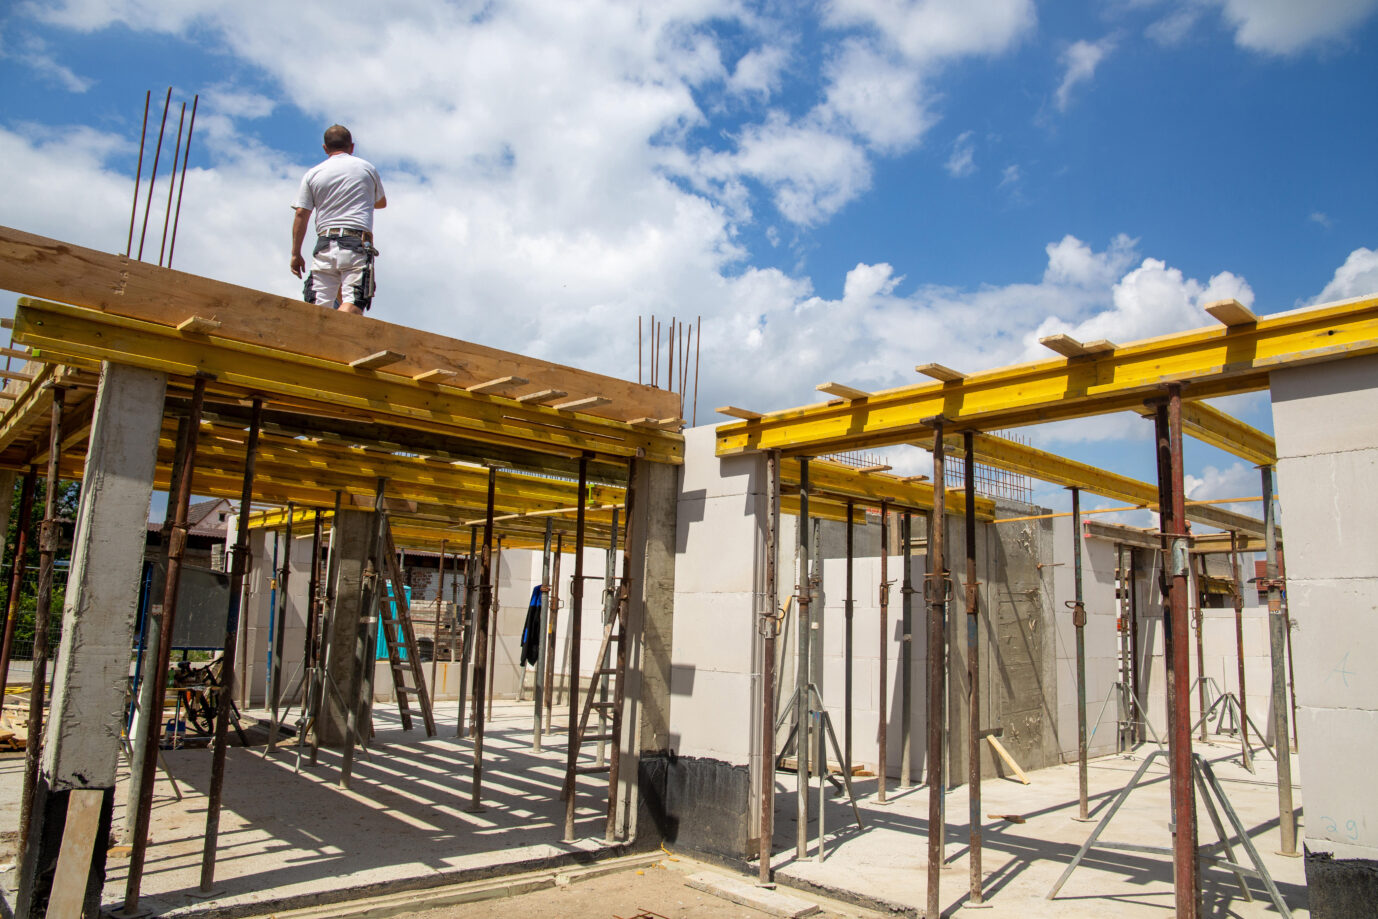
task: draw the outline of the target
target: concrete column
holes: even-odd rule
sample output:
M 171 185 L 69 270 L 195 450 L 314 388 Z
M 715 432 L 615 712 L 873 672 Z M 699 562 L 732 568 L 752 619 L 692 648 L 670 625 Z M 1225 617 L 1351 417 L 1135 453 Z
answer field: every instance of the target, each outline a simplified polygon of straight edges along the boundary
M 1305 813 L 1303 837 L 1311 915 L 1318 918 L 1371 915 L 1373 903 L 1378 902 L 1378 791 L 1369 772 L 1378 756 L 1378 648 L 1378 540 L 1374 526 L 1378 508 L 1378 357 L 1368 356 L 1275 372 L 1271 380 L 1287 601 L 1293 628 L 1298 729 L 1304 766 L 1300 775 Z M 1288 738 L 1274 736 L 1278 751 L 1287 751 Z
M 634 504 L 626 523 L 632 578 L 628 617 L 628 648 L 621 760 L 618 790 L 618 833 L 627 839 L 644 834 L 664 833 L 664 767 L 675 741 L 671 734 L 672 652 L 676 575 L 676 520 L 681 468 L 637 460 L 633 467 Z M 654 826 L 639 823 L 643 802 Z
M 376 524 L 372 510 L 342 508 L 334 521 L 334 551 L 337 555 L 333 588 L 335 611 L 330 631 L 322 637 L 326 645 L 326 684 L 315 728 L 319 746 L 342 747 L 347 737 L 347 705 L 362 706 L 363 675 L 356 672 L 355 659 L 362 614 L 362 575 L 367 562 L 370 541 Z M 372 661 L 371 648 L 367 658 Z
M 20 869 L 16 916 L 41 915 L 46 908 L 72 789 L 96 789 L 104 794 L 86 892 L 86 911 L 93 916 L 98 911 L 111 826 L 115 780 L 144 547 L 142 539 L 129 539 L 129 533 L 142 533 L 147 523 L 166 385 L 165 374 L 106 363 L 96 396 L 63 615 L 62 637 L 53 682 L 53 696 L 34 802 L 29 857 Z

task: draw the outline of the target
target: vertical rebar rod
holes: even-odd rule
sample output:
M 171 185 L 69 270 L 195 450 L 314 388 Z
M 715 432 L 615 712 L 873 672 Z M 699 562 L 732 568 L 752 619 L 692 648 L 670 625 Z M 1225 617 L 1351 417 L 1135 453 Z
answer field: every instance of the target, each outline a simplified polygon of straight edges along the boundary
M 854 635 L 854 501 L 848 500 L 845 530 L 845 583 L 844 616 L 844 759 L 843 767 L 844 775 L 851 776 L 852 772 L 853 695 Z
M 132 204 L 129 230 L 126 249 L 126 258 L 132 253 L 132 239 L 137 216 L 137 206 L 142 177 L 142 165 L 146 142 L 148 114 L 151 100 L 151 90 L 146 90 L 146 97 L 142 123 L 139 152 L 136 169 L 136 180 Z
M 887 741 L 888 727 L 888 667 L 889 633 L 888 610 L 889 584 L 888 573 L 889 541 L 889 508 L 887 501 L 882 501 L 880 507 L 880 542 L 879 629 L 879 643 L 878 676 L 879 680 L 877 746 L 877 803 L 886 804 L 888 761 Z
M 473 725 L 473 765 L 470 812 L 477 813 L 483 810 L 481 800 L 483 739 L 484 741 L 483 697 L 485 689 L 485 652 L 488 640 L 487 631 L 488 617 L 491 604 L 491 590 L 494 506 L 496 487 L 496 468 L 490 467 L 488 471 L 487 492 L 478 599 L 479 603 L 475 644 L 473 685 L 474 707 L 472 715 Z
M 778 548 L 780 517 L 780 455 L 778 450 L 769 450 L 766 455 L 768 508 L 765 544 L 765 579 L 761 618 L 764 639 L 762 656 L 761 761 L 761 779 L 759 877 L 761 884 L 770 884 L 773 848 L 776 758 L 775 749 L 776 730 L 775 717 L 777 673 L 775 668 L 777 637 L 780 628 L 778 588 Z
M 274 751 L 280 726 L 279 722 L 282 692 L 281 684 L 283 672 L 282 662 L 285 648 L 285 635 L 288 605 L 288 589 L 293 549 L 293 533 L 294 503 L 289 501 L 287 505 L 287 520 L 285 528 L 282 564 L 278 572 L 278 605 L 272 612 L 276 619 L 272 660 L 270 701 L 271 713 L 268 742 L 265 748 L 265 755 Z
M 543 543 L 540 609 L 536 636 L 537 658 L 533 665 L 533 707 L 532 752 L 540 752 L 542 748 L 544 690 L 545 686 L 546 636 L 551 590 L 553 519 L 547 516 Z
M 1070 489 L 1072 500 L 1072 528 L 1074 571 L 1074 591 L 1073 620 L 1075 635 L 1077 690 L 1078 768 L 1079 820 L 1089 820 L 1087 754 L 1085 636 L 1086 613 L 1084 603 L 1083 578 L 1082 529 L 1080 510 L 1080 489 L 1073 485 Z
M 136 257 L 141 261 L 145 243 L 151 204 L 151 200 L 156 181 L 157 169 L 160 157 L 161 147 L 164 135 L 172 88 L 169 86 L 165 100 L 159 135 L 155 150 L 155 156 L 150 175 L 150 182 L 146 199 L 145 210 L 140 237 L 140 246 Z
M 1207 738 L 1207 718 L 1208 706 L 1206 676 L 1204 665 L 1204 639 L 1203 635 L 1204 617 L 1202 603 L 1204 564 L 1204 559 L 1198 556 L 1189 556 L 1189 576 L 1191 605 L 1194 621 L 1198 706 L 1200 718 L 1200 741 L 1204 743 Z
M 946 501 L 944 423 L 941 417 L 933 419 L 933 495 L 932 524 L 928 541 L 931 573 L 929 582 L 930 602 L 928 649 L 928 759 L 927 778 L 929 790 L 928 861 L 927 880 L 927 916 L 940 917 L 940 872 L 944 861 L 942 825 L 943 821 L 944 685 L 946 677 L 945 638 L 946 587 L 944 546 Z
M 456 738 L 465 736 L 464 728 L 467 703 L 469 680 L 468 672 L 472 664 L 475 625 L 473 613 L 476 580 L 475 561 L 477 550 L 477 526 L 473 524 L 470 528 L 470 543 L 468 555 L 465 562 L 464 575 L 465 586 L 460 615 L 464 633 L 460 665 L 457 711 Z
M 195 94 L 193 102 L 193 107 L 187 135 L 187 141 L 183 151 L 183 160 L 180 179 L 178 184 L 177 201 L 176 207 L 173 217 L 172 233 L 168 251 L 167 266 L 171 269 L 180 218 L 180 212 L 184 189 L 187 167 L 199 100 L 199 94 Z
M 16 535 L 13 561 L 11 567 L 11 576 L 3 641 L 0 645 L 0 699 L 4 698 L 10 664 L 21 589 L 27 570 L 28 542 L 37 477 L 37 466 L 30 465 L 25 474 L 22 485 L 18 517 L 15 524 Z
M 1199 908 L 1199 873 L 1195 801 L 1192 773 L 1189 648 L 1187 644 L 1188 612 L 1188 544 L 1186 532 L 1181 420 L 1181 386 L 1169 384 L 1167 400 L 1154 406 L 1160 489 L 1160 514 L 1165 552 L 1163 562 L 1164 598 L 1164 651 L 1167 674 L 1171 803 L 1174 816 L 1173 834 L 1175 903 L 1177 919 L 1196 919 Z
M 967 629 L 966 633 L 968 684 L 968 764 L 970 904 L 984 903 L 982 870 L 983 834 L 981 820 L 980 700 L 979 631 L 979 607 L 976 554 L 977 550 L 974 433 L 968 430 L 963 433 L 965 456 L 964 481 L 964 521 L 966 552 L 966 605 Z
M 27 849 L 33 842 L 30 837 L 33 800 L 38 777 L 43 741 L 44 712 L 49 644 L 48 634 L 53 587 L 53 571 L 60 533 L 57 512 L 57 494 L 60 489 L 59 476 L 62 445 L 65 388 L 53 386 L 50 416 L 50 426 L 43 515 L 38 538 L 39 562 L 28 714 L 28 741 L 26 746 L 19 834 L 21 849 Z M 17 865 L 27 863 L 22 850 Z
M 901 654 L 901 731 L 900 788 L 912 787 L 911 768 L 912 753 L 913 645 L 913 598 L 914 590 L 912 576 L 912 512 L 906 509 L 901 516 L 902 601 Z
M 1243 608 L 1243 584 L 1241 577 L 1238 548 L 1238 535 L 1236 531 L 1230 530 L 1231 569 L 1233 582 L 1232 596 L 1235 624 L 1238 689 L 1238 699 L 1240 711 L 1239 725 L 1241 744 L 1242 761 L 1246 769 L 1252 772 L 1252 754 L 1249 741 L 1249 723 L 1247 713 L 1247 698 L 1244 660 L 1245 662 L 1242 612 Z
M 1286 693 L 1285 662 L 1286 627 L 1282 614 L 1282 593 L 1279 575 L 1276 524 L 1274 504 L 1274 469 L 1264 465 L 1261 469 L 1265 540 L 1265 570 L 1270 638 L 1274 740 L 1277 764 L 1277 787 L 1279 807 L 1280 854 L 1291 856 L 1296 855 L 1296 828 L 1291 785 L 1291 765 L 1288 740 L 1288 705 Z
M 556 679 L 555 666 L 560 599 L 561 562 L 563 553 L 563 534 L 557 534 L 555 553 L 552 562 L 552 578 L 548 622 L 546 635 L 544 639 L 546 643 L 546 679 L 544 703 L 545 707 L 546 731 L 553 731 L 554 684 Z
M 166 205 L 164 226 L 161 239 L 158 265 L 162 266 L 167 244 L 175 187 L 178 171 L 178 160 L 181 149 L 182 130 L 184 126 L 186 113 L 185 103 L 183 102 L 180 109 L 178 129 L 172 160 L 172 170 L 169 177 L 169 191 Z
M 496 538 L 496 548 L 494 562 L 495 575 L 493 581 L 488 643 L 488 662 L 486 710 L 486 717 L 490 722 L 493 717 L 493 706 L 496 666 L 496 651 L 499 637 L 498 620 L 500 612 L 500 593 L 502 546 L 502 536 Z
M 245 455 L 243 480 L 236 524 L 236 540 L 232 551 L 229 601 L 221 660 L 221 691 L 218 696 L 216 718 L 212 746 L 212 763 L 199 889 L 207 892 L 213 888 L 224 776 L 228 727 L 232 706 L 231 692 L 236 656 L 236 642 L 244 582 L 249 565 L 249 524 L 257 451 L 262 415 L 262 401 L 256 397 L 253 401 Z M 318 511 L 317 528 L 320 523 Z
M 568 778 L 564 842 L 576 842 L 575 816 L 577 795 L 577 769 L 582 737 L 580 728 L 578 703 L 579 695 L 580 648 L 584 590 L 584 549 L 586 529 L 586 512 L 588 488 L 588 454 L 584 453 L 579 457 L 578 474 L 578 496 L 576 508 L 575 571 L 572 587 L 572 609 L 570 618 L 569 717 L 566 766 Z
M 801 456 L 799 462 L 799 511 L 797 523 L 797 632 L 795 697 L 797 806 L 796 857 L 802 860 L 806 855 L 808 843 L 808 789 L 810 777 L 810 712 L 809 683 L 811 639 L 809 561 L 809 459 Z
M 145 768 L 142 773 L 136 814 L 128 822 L 132 826 L 130 860 L 127 877 L 124 905 L 125 914 L 134 913 L 138 906 L 142 877 L 148 842 L 148 832 L 156 772 L 154 766 L 159 750 L 164 698 L 178 601 L 178 591 L 187 538 L 187 515 L 197 450 L 198 434 L 204 398 L 205 377 L 196 377 L 188 416 L 188 433 L 178 481 L 173 483 L 177 495 L 174 522 L 170 535 L 168 559 L 165 583 L 159 654 L 156 665 L 147 677 L 154 681 L 155 692 L 148 712 L 149 724 L 144 753 Z

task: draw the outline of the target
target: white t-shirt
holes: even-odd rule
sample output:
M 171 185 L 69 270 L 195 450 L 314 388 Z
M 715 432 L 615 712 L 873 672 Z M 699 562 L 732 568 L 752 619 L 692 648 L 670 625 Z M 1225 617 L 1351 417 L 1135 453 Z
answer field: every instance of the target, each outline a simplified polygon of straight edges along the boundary
M 330 156 L 305 174 L 292 207 L 315 211 L 315 224 L 318 235 L 332 228 L 349 228 L 372 231 L 374 204 L 385 195 L 377 170 L 370 162 L 346 153 L 339 153 Z

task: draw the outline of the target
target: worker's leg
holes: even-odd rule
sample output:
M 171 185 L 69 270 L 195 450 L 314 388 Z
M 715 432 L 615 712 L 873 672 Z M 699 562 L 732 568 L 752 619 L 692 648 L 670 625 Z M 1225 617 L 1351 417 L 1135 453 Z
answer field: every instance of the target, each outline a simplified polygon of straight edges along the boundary
M 311 270 L 304 283 L 303 298 L 307 303 L 315 303 L 332 309 L 340 298 L 342 273 L 338 263 L 341 250 L 336 240 L 331 239 L 319 239 L 313 252 Z
M 341 301 L 340 310 L 362 315 L 370 306 L 373 294 L 372 262 L 367 253 L 367 245 L 360 240 L 358 248 L 350 247 L 342 248 L 339 254 Z

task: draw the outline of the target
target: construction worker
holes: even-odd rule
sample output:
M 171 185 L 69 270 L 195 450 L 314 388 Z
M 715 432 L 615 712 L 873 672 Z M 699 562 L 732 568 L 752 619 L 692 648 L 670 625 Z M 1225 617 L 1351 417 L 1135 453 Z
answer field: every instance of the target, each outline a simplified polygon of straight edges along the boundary
M 337 307 L 340 311 L 361 314 L 370 307 L 375 287 L 373 261 L 378 252 L 373 246 L 373 211 L 387 206 L 382 182 L 374 165 L 353 155 L 354 145 L 349 129 L 337 124 L 324 131 L 323 149 L 328 159 L 306 172 L 293 204 L 295 211 L 292 230 L 291 271 L 300 278 L 306 265 L 301 250 L 310 216 L 314 210 L 317 235 L 310 272 L 304 281 L 304 301 Z

